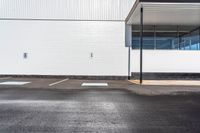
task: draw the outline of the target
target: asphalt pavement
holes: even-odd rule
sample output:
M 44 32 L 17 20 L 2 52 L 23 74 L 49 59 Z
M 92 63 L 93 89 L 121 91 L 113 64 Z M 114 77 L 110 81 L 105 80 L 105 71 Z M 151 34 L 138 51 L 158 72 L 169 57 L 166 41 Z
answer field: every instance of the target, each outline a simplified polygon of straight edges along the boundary
M 137 95 L 130 91 L 122 89 L 114 90 L 110 89 L 92 88 L 85 90 L 66 90 L 30 89 L 20 88 L 22 89 L 8 88 L 4 89 L 0 88 L 0 133 L 74 133 L 81 132 L 114 133 L 200 133 L 200 95 L 176 96 L 145 96 Z

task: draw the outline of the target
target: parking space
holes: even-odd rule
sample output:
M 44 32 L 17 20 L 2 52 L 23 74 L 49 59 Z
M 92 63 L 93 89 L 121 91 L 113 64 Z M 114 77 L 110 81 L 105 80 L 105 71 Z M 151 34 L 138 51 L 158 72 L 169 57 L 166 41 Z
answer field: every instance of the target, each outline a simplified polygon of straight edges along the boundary
M 3 77 L 1 78 L 0 79 L 0 88 L 14 87 L 23 88 L 27 88 L 48 89 L 75 89 L 100 88 L 105 88 L 103 89 L 109 88 L 116 89 L 123 88 L 127 88 L 131 83 L 125 80 L 80 80 L 65 78 L 27 78 L 9 77 Z
M 0 78 L 0 83 L 11 82 L 17 82 L 15 83 L 19 82 L 17 83 L 24 82 L 29 82 L 26 84 L 20 85 L 20 87 L 31 88 L 48 88 L 50 84 L 57 82 L 63 79 L 61 78 L 19 78 L 13 77 L 5 78 L 7 77 L 4 77 Z M 0 87 L 9 87 L 18 86 L 19 88 L 19 85 L 15 84 L 11 85 L 13 84 L 8 85 L 10 84 L 0 84 Z
M 0 132 L 5 133 L 49 132 L 59 133 L 72 132 L 123 132 L 130 133 L 134 132 L 143 133 L 151 132 L 160 133 L 178 132 L 185 133 L 199 133 L 200 127 L 199 113 L 200 109 L 199 105 L 200 99 L 200 95 L 184 96 L 156 96 L 152 97 L 143 95 L 155 95 L 171 94 L 170 91 L 177 92 L 178 89 L 184 91 L 192 88 L 194 92 L 200 90 L 199 87 L 191 87 L 156 86 L 143 86 L 137 85 L 125 80 L 79 80 L 64 78 L 16 78 L 11 77 L 0 79 L 0 83 L 10 82 L 23 83 L 28 83 L 23 85 L 12 85 L 0 84 Z

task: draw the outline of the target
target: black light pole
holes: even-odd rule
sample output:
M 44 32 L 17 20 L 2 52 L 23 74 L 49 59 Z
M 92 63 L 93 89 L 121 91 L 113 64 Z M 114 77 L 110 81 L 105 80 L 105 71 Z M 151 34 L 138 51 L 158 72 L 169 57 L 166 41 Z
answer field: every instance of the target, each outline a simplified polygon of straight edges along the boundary
M 140 14 L 140 84 L 142 84 L 143 80 L 143 7 L 141 7 Z
M 199 29 L 199 49 L 197 50 L 200 50 L 200 26 Z

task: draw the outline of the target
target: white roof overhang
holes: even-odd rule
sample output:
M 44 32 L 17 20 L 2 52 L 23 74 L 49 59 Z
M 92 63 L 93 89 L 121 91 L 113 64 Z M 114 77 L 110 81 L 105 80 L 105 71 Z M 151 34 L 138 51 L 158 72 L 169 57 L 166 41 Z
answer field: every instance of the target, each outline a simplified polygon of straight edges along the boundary
M 200 3 L 170 3 L 148 2 L 138 2 L 137 4 L 136 2 L 131 11 L 126 19 L 126 22 L 127 24 L 138 25 L 140 24 L 140 8 L 143 7 L 143 21 L 144 25 L 195 25 L 199 26 L 200 24 Z

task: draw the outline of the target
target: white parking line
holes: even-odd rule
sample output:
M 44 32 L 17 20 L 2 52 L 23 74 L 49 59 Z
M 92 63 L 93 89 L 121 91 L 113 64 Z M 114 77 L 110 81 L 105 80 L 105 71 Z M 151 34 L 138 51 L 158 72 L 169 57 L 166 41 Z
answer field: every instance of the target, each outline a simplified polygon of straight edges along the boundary
M 49 86 L 52 86 L 63 82 L 69 80 L 67 77 L 66 79 L 64 79 L 60 81 L 59 81 L 49 84 Z
M 89 86 L 93 87 L 98 86 L 96 87 L 100 86 L 98 87 L 104 86 L 108 86 L 108 83 L 82 83 L 81 87 L 82 86 Z
M 0 85 L 24 85 L 30 83 L 30 82 L 16 81 L 7 81 L 5 82 L 1 82 Z
M 0 77 L 0 81 L 2 79 L 9 79 L 13 77 L 3 77 L 1 79 Z

